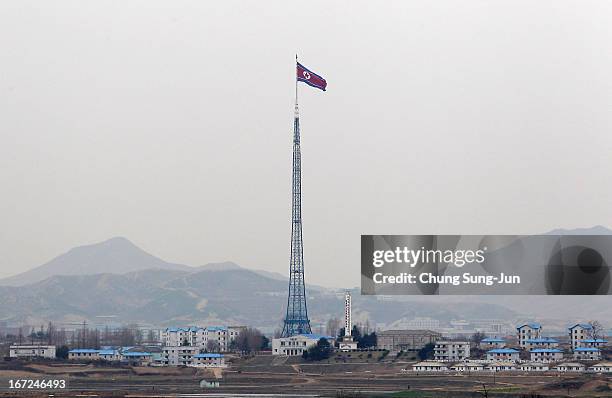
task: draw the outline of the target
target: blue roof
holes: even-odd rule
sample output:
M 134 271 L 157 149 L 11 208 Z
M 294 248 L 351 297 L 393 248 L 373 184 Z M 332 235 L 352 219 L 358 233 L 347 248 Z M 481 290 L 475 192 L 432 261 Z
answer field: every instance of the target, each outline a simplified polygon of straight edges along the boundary
M 92 349 L 72 349 L 74 350 L 70 350 L 69 353 L 98 353 L 99 351 L 100 350 Z
M 573 329 L 577 327 L 581 327 L 581 328 L 589 330 L 593 328 L 592 327 L 590 324 L 584 324 L 578 323 L 568 328 L 569 330 Z
M 102 355 L 114 355 L 118 354 L 118 352 L 117 350 L 109 349 L 101 349 L 103 350 L 99 350 L 99 354 Z
M 515 349 L 509 348 L 498 348 L 500 349 L 496 349 L 488 350 L 487 353 L 506 353 L 510 354 L 515 353 L 519 353 L 519 351 Z
M 224 357 L 223 354 L 215 353 L 200 353 L 202 354 L 198 354 L 194 355 L 194 358 L 222 358 Z
M 585 347 L 578 347 L 580 348 L 575 348 L 574 351 L 583 352 L 596 352 L 601 351 L 597 348 Z
M 534 349 L 529 352 L 533 353 L 561 353 L 563 352 L 559 349 L 558 349 L 552 348 L 554 349 Z
M 505 340 L 500 338 L 486 338 L 481 341 L 486 343 L 491 342 L 491 343 L 498 342 L 505 342 Z
M 528 343 L 558 343 L 558 340 L 551 338 L 546 337 L 545 338 L 529 339 L 525 341 Z
M 216 332 L 217 331 L 226 331 L 227 329 L 227 327 L 221 326 L 210 326 L 205 329 L 208 331 Z
M 167 330 L 165 331 L 170 332 L 185 332 L 189 330 L 184 328 L 178 327 L 170 327 L 165 329 Z
M 147 352 L 127 352 L 122 354 L 123 356 L 132 357 L 148 356 L 152 356 L 152 354 Z
M 330 336 L 328 336 L 312 333 L 309 334 L 301 334 L 299 335 L 304 336 L 311 339 L 315 339 L 319 340 L 322 338 L 327 339 L 329 340 L 334 338 Z
M 581 341 L 581 342 L 586 343 L 605 343 L 609 342 L 607 340 L 599 339 L 586 339 Z
M 534 322 L 529 322 L 531 323 L 526 323 L 521 325 L 516 328 L 519 329 L 525 326 L 528 326 L 533 329 L 541 329 L 541 324 Z

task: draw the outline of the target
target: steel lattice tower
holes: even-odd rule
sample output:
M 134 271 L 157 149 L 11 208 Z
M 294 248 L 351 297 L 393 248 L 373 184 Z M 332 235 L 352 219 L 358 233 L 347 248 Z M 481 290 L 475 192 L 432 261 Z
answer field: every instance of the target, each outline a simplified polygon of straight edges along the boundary
M 292 198 L 292 220 L 291 247 L 289 273 L 289 286 L 287 306 L 287 310 L 282 333 L 282 337 L 289 337 L 297 334 L 312 333 L 307 311 L 304 275 L 303 242 L 302 233 L 301 196 L 301 163 L 300 130 L 298 105 L 297 96 L 297 80 L 296 82 L 296 95 L 294 120 L 293 153 Z

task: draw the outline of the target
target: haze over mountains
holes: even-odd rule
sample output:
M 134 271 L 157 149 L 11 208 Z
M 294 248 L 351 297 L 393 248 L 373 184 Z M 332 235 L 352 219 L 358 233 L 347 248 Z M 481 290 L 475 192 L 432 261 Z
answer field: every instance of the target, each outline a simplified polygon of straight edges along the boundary
M 0 280 L 0 320 L 5 320 L 12 324 L 38 324 L 50 320 L 58 322 L 79 322 L 85 319 L 96 321 L 96 317 L 109 316 L 117 323 L 141 323 L 162 326 L 177 324 L 248 324 L 270 331 L 281 325 L 286 303 L 287 279 L 283 275 L 267 271 L 248 270 L 230 262 L 211 264 L 198 267 L 169 263 L 142 250 L 125 238 L 113 238 L 101 243 L 74 248 L 44 264 L 21 274 Z M 355 291 L 353 300 L 355 321 L 368 319 L 372 323 L 392 323 L 398 319 L 428 316 L 442 320 L 495 318 L 512 320 L 539 317 L 564 319 L 568 313 L 578 317 L 596 318 L 605 323 L 612 323 L 612 313 L 608 296 L 539 296 L 535 299 L 529 296 L 420 296 L 384 298 L 361 296 Z M 321 323 L 332 317 L 341 317 L 343 310 L 343 290 L 318 287 L 307 284 L 309 313 L 314 324 Z M 598 234 L 612 232 L 602 227 L 594 227 Z M 575 233 L 560 230 L 555 233 Z

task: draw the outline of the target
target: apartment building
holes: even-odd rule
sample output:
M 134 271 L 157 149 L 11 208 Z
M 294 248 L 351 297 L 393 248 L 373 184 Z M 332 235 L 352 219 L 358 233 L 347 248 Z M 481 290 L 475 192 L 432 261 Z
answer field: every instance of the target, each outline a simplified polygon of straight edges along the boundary
M 517 338 L 520 348 L 526 348 L 527 343 L 525 342 L 528 340 L 537 339 L 541 338 L 542 326 L 538 323 L 533 322 L 527 323 L 521 325 L 517 327 Z
M 591 339 L 593 329 L 590 324 L 582 324 L 578 323 L 568 328 L 571 346 L 573 350 L 577 348 L 582 346 L 582 341 Z
M 530 360 L 533 362 L 537 362 L 546 363 L 555 362 L 559 361 L 563 359 L 563 351 L 559 349 L 555 348 L 541 348 L 539 349 L 534 349 L 530 351 Z
M 509 361 L 513 362 L 519 360 L 519 351 L 515 349 L 511 348 L 498 348 L 496 349 L 492 349 L 486 352 L 486 357 L 488 361 Z
M 540 338 L 530 339 L 525 340 L 524 348 L 528 350 L 539 349 L 550 349 L 555 348 L 559 346 L 559 341 L 555 339 L 547 337 Z
M 600 348 L 600 349 L 606 346 L 608 342 L 607 340 L 601 339 L 586 339 L 578 342 L 578 346 L 580 347 L 591 348 Z
M 601 351 L 599 348 L 591 347 L 577 347 L 573 352 L 573 356 L 575 360 L 587 360 L 592 361 L 601 359 Z
M 187 366 L 191 364 L 195 355 L 200 353 L 201 348 L 190 346 L 164 346 L 162 349 L 161 361 L 161 365 L 168 366 Z
M 224 354 L 214 353 L 201 353 L 193 356 L 193 360 L 190 366 L 199 367 L 224 367 L 225 365 L 224 358 Z
M 246 326 L 217 326 L 201 327 L 193 326 L 188 328 L 175 327 L 167 328 L 161 332 L 162 345 L 170 347 L 185 346 L 199 347 L 211 351 L 227 352 L 230 348 L 231 342 L 235 340 L 242 331 L 246 330 Z
M 452 361 L 461 360 L 469 358 L 470 354 L 470 343 L 463 341 L 439 341 L 435 343 L 434 350 L 434 359 L 437 361 Z

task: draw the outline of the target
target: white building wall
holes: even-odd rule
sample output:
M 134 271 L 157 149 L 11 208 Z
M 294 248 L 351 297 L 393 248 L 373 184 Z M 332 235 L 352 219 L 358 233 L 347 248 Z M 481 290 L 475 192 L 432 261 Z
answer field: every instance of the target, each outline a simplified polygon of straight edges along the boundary
M 11 345 L 9 348 L 9 357 L 14 358 L 31 358 L 35 357 L 50 358 L 56 358 L 56 345 Z

